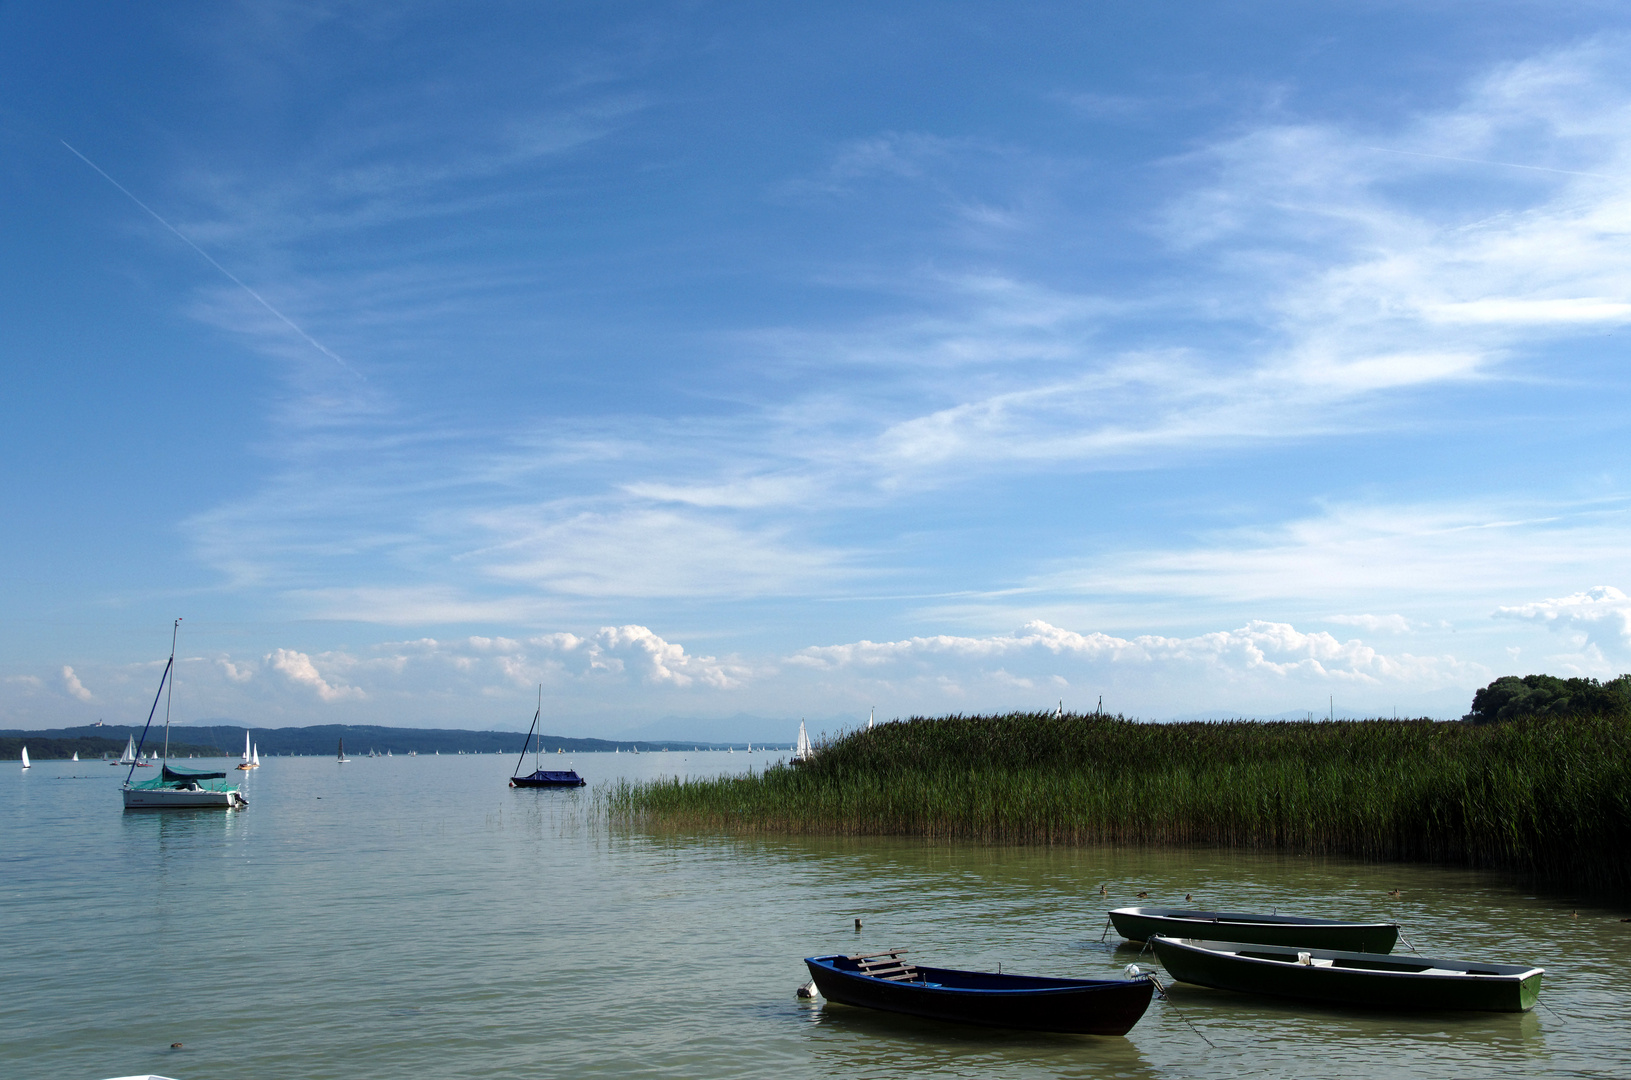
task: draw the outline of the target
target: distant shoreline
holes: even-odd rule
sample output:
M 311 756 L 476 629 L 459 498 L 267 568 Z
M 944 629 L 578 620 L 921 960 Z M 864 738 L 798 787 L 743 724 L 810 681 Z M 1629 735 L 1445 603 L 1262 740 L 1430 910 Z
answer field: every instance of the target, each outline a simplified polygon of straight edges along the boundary
M 171 756 L 189 754 L 238 757 L 247 733 L 263 756 L 332 756 L 342 738 L 350 755 L 391 752 L 395 754 L 520 753 L 526 732 L 387 727 L 370 725 L 321 725 L 291 728 L 249 728 L 229 725 L 171 726 Z M 127 737 L 142 738 L 141 726 L 93 725 L 60 729 L 0 730 L 0 760 L 17 760 L 25 744 L 33 760 L 69 758 L 74 750 L 87 757 L 86 740 L 98 741 L 91 753 L 99 756 L 109 741 L 115 743 L 114 756 L 123 751 Z M 543 753 L 637 751 L 641 753 L 686 750 L 743 750 L 747 742 L 723 743 L 684 739 L 656 740 L 618 740 L 542 735 Z M 792 743 L 753 743 L 757 749 L 790 750 Z M 162 729 L 156 728 L 147 735 L 150 751 L 156 734 L 162 741 Z M 534 749 L 541 738 L 534 736 Z

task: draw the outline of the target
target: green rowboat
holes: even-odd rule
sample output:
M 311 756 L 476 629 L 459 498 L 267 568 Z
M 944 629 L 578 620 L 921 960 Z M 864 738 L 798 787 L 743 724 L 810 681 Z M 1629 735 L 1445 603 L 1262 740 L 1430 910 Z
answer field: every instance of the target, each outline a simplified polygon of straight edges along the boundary
M 1117 932 L 1129 941 L 1146 942 L 1156 936 L 1224 940 L 1291 947 L 1331 949 L 1377 953 L 1391 953 L 1400 931 L 1396 923 L 1351 923 L 1293 915 L 1229 913 L 1154 907 L 1129 907 L 1109 911 L 1109 917 Z
M 1530 1011 L 1537 999 L 1545 970 L 1525 965 L 1500 964 L 1327 950 L 1297 950 L 1247 943 L 1179 939 L 1157 936 L 1149 941 L 1162 965 L 1176 980 L 1223 990 L 1403 1012 L 1432 1011 Z

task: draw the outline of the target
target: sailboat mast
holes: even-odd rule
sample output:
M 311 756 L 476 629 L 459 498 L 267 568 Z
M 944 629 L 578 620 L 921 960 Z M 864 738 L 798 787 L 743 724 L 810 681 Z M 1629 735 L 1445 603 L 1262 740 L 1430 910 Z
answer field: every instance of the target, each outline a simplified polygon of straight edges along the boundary
M 155 694 L 155 698 L 143 732 L 143 738 L 131 756 L 130 765 L 125 783 L 128 785 L 140 759 L 142 750 L 145 746 L 145 740 L 150 729 L 158 701 L 171 677 L 174 661 L 175 642 L 173 633 L 172 653 L 164 671 L 161 675 L 161 683 Z M 179 617 L 175 622 L 179 625 Z M 127 749 L 130 744 L 127 739 Z
M 166 695 L 166 713 L 163 761 L 167 766 L 169 728 L 170 724 L 171 702 L 175 678 L 174 673 L 174 661 L 176 649 L 176 640 L 179 628 L 179 624 L 182 619 L 177 617 L 173 626 L 172 647 L 169 664 L 170 672 L 169 686 Z
M 539 689 L 539 704 L 522 750 L 517 763 L 515 775 L 520 776 L 519 770 L 524 764 L 525 754 L 531 742 L 532 735 L 538 724 L 541 713 L 541 683 Z M 538 767 L 535 753 L 535 769 Z

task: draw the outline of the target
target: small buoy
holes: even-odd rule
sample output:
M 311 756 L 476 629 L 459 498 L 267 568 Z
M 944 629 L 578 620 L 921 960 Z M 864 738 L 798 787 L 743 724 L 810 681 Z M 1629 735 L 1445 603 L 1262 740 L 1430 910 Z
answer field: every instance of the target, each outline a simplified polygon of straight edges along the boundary
M 1131 963 L 1125 966 L 1125 973 L 1128 978 L 1133 979 L 1140 978 L 1143 974 L 1142 969 L 1135 963 Z
M 183 1043 L 179 1042 L 173 1042 L 170 1047 L 172 1049 L 183 1049 Z
M 861 918 L 857 917 L 854 920 L 854 931 L 857 932 L 861 931 L 863 924 Z
M 818 991 L 815 981 L 811 981 L 797 988 L 796 995 L 799 999 L 813 999 L 818 995 Z

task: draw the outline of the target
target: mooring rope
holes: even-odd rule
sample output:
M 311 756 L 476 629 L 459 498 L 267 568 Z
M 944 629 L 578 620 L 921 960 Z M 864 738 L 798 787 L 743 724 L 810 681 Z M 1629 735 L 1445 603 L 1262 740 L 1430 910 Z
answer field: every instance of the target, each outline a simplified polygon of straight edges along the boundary
M 1173 1002 L 1167 989 L 1155 973 L 1142 971 L 1136 964 L 1129 964 L 1127 971 L 1128 976 L 1146 978 L 1153 984 L 1160 997 L 1175 1014 L 1207 1045 L 1215 1051 L 1219 1048 L 1205 1036 Z

